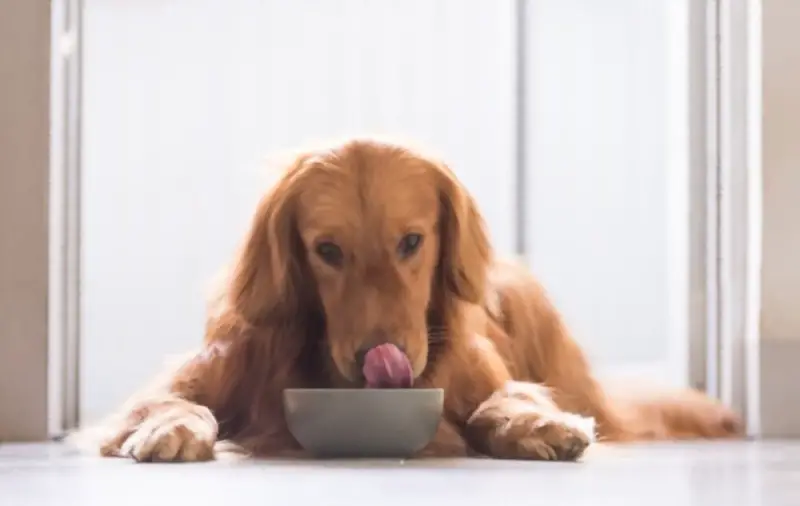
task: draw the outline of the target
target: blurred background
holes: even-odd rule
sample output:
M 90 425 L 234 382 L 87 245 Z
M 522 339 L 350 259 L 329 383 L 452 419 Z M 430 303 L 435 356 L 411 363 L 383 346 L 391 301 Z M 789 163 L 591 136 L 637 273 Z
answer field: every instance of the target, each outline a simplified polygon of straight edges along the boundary
M 740 1 L 722 12 L 716 2 L 687 0 L 303 0 L 69 0 L 52 2 L 52 10 L 12 0 L 17 18 L 6 17 L 0 35 L 36 53 L 40 67 L 17 64 L 8 56 L 1 86 L 17 94 L 4 107 L 19 116 L 44 96 L 37 118 L 48 123 L 47 158 L 25 159 L 46 169 L 36 186 L 23 184 L 23 168 L 4 177 L 9 201 L 21 208 L 39 187 L 50 204 L 34 221 L 47 224 L 31 247 L 46 247 L 37 257 L 21 246 L 4 246 L 4 275 L 17 281 L 4 293 L 8 315 L 17 308 L 44 341 L 25 341 L 9 330 L 4 349 L 26 349 L 6 364 L 7 377 L 27 367 L 23 355 L 45 370 L 44 396 L 47 421 L 49 433 L 105 414 L 162 367 L 165 358 L 198 345 L 202 336 L 205 300 L 212 278 L 232 256 L 259 198 L 275 178 L 265 161 L 289 149 L 333 137 L 376 133 L 409 138 L 434 148 L 449 164 L 478 200 L 499 255 L 521 256 L 545 284 L 601 376 L 697 386 L 743 408 L 760 363 L 750 344 L 759 338 L 760 274 L 760 199 L 746 196 L 760 189 L 760 150 L 760 144 L 761 124 L 750 108 L 761 84 L 753 80 L 752 28 Z M 18 70 L 49 79 L 45 89 L 29 86 Z M 6 399 L 24 399 L 20 388 L 7 382 L 1 391 Z M 17 146 L 18 128 L 3 126 L 6 146 Z M 793 4 L 774 0 L 776 26 Z M 37 279 L 26 306 L 14 295 Z M 25 280 L 19 267 L 26 258 L 35 264 Z M 23 437 L 40 430 L 30 425 L 13 433 Z M 6 151 L 22 159 L 33 151 Z M 781 56 L 798 58 L 797 49 Z

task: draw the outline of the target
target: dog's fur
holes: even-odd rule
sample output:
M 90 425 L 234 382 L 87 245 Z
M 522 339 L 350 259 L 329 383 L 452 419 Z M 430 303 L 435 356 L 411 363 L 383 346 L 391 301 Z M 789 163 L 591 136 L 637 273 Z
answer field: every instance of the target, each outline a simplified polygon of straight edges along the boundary
M 477 205 L 449 169 L 441 163 L 402 146 L 370 140 L 354 140 L 299 155 L 272 190 L 260 202 L 244 245 L 236 258 L 222 294 L 210 313 L 203 346 L 160 383 L 138 395 L 102 426 L 100 452 L 106 456 L 130 456 L 141 461 L 193 461 L 214 458 L 215 443 L 228 441 L 254 456 L 302 455 L 285 425 L 280 393 L 287 387 L 363 387 L 356 358 L 359 349 L 391 341 L 404 349 L 412 365 L 416 387 L 442 387 L 445 392 L 445 413 L 434 441 L 421 454 L 435 456 L 477 454 L 499 458 L 574 460 L 596 439 L 613 441 L 737 437 L 742 431 L 736 414 L 696 391 L 676 391 L 634 399 L 611 398 L 592 376 L 585 357 L 537 281 L 521 267 L 495 261 Z M 400 243 L 410 233 L 423 238 L 416 250 Z

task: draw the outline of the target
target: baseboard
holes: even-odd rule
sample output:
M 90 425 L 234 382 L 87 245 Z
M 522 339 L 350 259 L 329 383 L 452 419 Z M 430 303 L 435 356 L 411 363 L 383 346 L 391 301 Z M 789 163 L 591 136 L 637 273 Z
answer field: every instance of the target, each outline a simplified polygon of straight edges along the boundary
M 760 349 L 760 391 L 761 435 L 765 438 L 800 438 L 800 338 L 796 339 L 762 339 Z

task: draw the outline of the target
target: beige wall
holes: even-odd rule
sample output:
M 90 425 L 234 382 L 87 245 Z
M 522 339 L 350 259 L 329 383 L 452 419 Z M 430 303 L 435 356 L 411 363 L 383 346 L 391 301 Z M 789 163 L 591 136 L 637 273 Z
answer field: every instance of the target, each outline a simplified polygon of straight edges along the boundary
M 800 0 L 763 0 L 763 55 L 763 140 L 763 243 L 760 393 L 762 433 L 768 437 L 800 437 L 800 367 L 800 231 L 800 24 Z
M 0 127 L 0 441 L 40 439 L 46 437 L 47 385 L 47 205 L 49 104 L 50 2 L 35 0 L 0 0 Z
M 763 0 L 763 107 L 763 176 L 764 192 L 762 316 L 762 338 L 767 339 L 785 339 L 800 340 L 800 23 L 800 0 Z

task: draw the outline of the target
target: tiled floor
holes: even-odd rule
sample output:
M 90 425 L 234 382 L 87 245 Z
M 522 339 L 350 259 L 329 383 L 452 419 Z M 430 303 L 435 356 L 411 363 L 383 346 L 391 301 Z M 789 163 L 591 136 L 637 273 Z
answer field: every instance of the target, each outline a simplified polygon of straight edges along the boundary
M 60 445 L 0 445 L 0 506 L 52 505 L 56 506 L 189 505 L 275 505 L 320 506 L 465 505 L 478 504 L 488 506 L 524 505 L 623 506 L 738 506 L 800 506 L 800 442 L 776 442 L 671 444 L 650 446 L 596 447 L 581 464 L 538 463 L 473 460 L 386 462 L 349 461 L 282 462 L 274 461 L 196 464 L 136 464 L 123 460 L 103 460 L 76 455 Z

